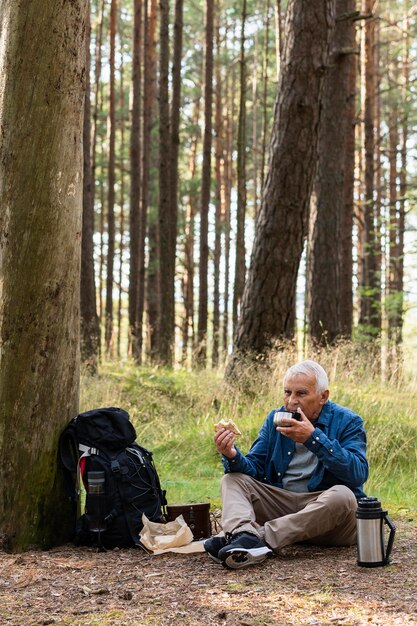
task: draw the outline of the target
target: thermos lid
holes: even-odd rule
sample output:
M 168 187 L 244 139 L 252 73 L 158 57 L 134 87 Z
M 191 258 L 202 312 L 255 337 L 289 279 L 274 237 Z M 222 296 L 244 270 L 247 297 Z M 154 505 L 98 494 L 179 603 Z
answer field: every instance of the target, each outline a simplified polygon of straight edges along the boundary
M 375 497 L 365 497 L 360 499 L 359 498 L 358 505 L 359 507 L 367 510 L 380 509 L 381 507 L 381 502 Z

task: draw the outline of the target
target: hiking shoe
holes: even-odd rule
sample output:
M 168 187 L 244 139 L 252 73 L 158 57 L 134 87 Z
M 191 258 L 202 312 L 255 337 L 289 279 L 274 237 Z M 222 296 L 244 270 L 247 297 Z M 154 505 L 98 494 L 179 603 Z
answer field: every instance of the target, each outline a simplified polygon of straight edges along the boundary
M 219 550 L 218 554 L 218 558 L 221 562 L 223 566 L 232 569 L 237 569 L 263 562 L 272 551 L 261 539 L 254 534 L 247 532 L 240 532 L 232 536 L 224 547 Z
M 204 541 L 203 546 L 208 555 L 211 559 L 217 563 L 221 563 L 220 559 L 218 558 L 218 554 L 221 549 L 226 546 L 227 540 L 225 536 L 214 536 Z

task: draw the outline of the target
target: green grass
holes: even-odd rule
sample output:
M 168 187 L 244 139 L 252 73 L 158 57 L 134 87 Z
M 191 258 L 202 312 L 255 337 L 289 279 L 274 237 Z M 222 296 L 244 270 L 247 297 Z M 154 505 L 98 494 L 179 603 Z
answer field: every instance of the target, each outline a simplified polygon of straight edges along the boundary
M 151 450 L 169 503 L 180 503 L 210 501 L 212 508 L 220 507 L 219 483 L 222 473 L 221 461 L 213 446 L 213 424 L 224 416 L 235 420 L 244 434 L 238 444 L 244 453 L 248 450 L 268 412 L 281 404 L 281 380 L 286 369 L 294 360 L 294 354 L 282 353 L 277 357 L 273 375 L 264 375 L 249 366 L 239 387 L 230 387 L 223 382 L 223 372 L 210 370 L 193 372 L 152 367 L 137 367 L 132 362 L 121 363 L 111 362 L 103 363 L 98 377 L 82 376 L 81 410 L 102 406 L 121 406 L 127 410 L 136 429 L 138 442 Z M 398 382 L 382 381 L 372 374 L 372 369 L 355 359 L 355 368 L 350 367 L 348 356 L 332 351 L 317 358 L 329 372 L 331 383 L 331 399 L 358 412 L 365 421 L 368 437 L 368 456 L 370 463 L 370 477 L 365 487 L 367 494 L 379 497 L 390 513 L 403 514 L 407 517 L 415 515 L 417 508 L 417 426 L 415 415 L 417 392 L 415 385 L 405 379 Z

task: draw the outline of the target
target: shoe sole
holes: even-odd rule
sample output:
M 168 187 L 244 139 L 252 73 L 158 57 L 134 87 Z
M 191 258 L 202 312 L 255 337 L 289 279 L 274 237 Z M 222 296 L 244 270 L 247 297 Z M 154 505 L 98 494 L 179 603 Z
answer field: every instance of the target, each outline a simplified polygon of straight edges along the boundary
M 207 551 L 206 552 L 206 553 L 212 561 L 218 564 L 220 564 L 223 562 L 220 559 L 211 554 Z
M 255 565 L 262 562 L 268 558 L 268 556 L 272 554 L 272 550 L 265 546 L 258 548 L 247 549 L 241 548 L 235 548 L 228 550 L 224 558 L 221 562 L 223 566 L 232 569 L 238 569 L 252 565 Z

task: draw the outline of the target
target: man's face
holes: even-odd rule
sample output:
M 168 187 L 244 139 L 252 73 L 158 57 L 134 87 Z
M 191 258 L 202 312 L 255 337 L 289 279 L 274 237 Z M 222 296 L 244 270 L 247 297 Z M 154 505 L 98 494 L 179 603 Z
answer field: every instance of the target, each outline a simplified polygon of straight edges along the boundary
M 296 374 L 284 378 L 284 404 L 287 411 L 295 411 L 299 407 L 310 421 L 314 421 L 319 415 L 323 405 L 327 400 L 329 396 L 329 391 L 317 392 L 316 387 L 316 381 L 314 375 Z

